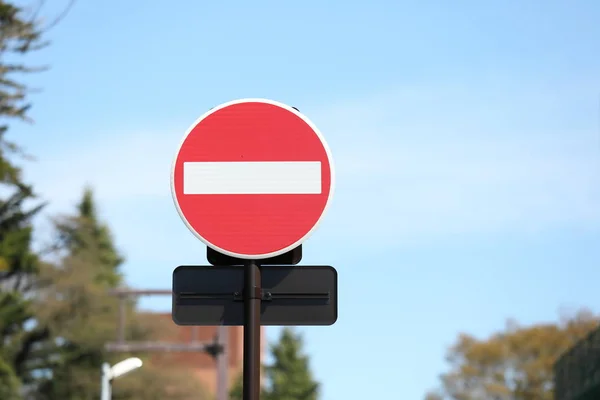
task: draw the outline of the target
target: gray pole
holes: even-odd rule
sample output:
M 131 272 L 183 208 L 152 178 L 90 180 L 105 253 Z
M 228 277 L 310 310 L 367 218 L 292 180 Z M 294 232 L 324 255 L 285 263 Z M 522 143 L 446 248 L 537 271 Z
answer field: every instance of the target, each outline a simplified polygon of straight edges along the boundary
M 126 302 L 127 298 L 123 295 L 119 295 L 119 325 L 117 342 L 122 344 L 125 340 L 126 320 Z
M 107 363 L 103 363 L 102 367 L 101 388 L 101 400 L 111 400 L 111 388 L 110 369 L 110 365 Z
M 228 355 L 228 326 L 219 326 L 217 334 L 217 342 L 221 347 L 221 351 L 217 356 L 216 360 L 217 368 L 217 393 L 216 400 L 229 400 L 228 386 L 229 388 L 228 371 L 229 358 Z

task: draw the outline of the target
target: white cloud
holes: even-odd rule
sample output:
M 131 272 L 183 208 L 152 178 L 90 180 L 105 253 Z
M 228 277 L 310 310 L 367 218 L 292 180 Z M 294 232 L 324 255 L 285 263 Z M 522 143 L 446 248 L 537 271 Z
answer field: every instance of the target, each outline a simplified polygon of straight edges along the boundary
M 349 239 L 366 236 L 376 241 L 459 233 L 531 232 L 568 226 L 595 227 L 600 226 L 600 149 L 598 145 L 596 115 L 589 116 L 589 125 L 575 119 L 576 107 L 590 107 L 597 103 L 595 95 L 569 85 L 549 92 L 543 88 L 514 88 L 513 93 L 502 85 L 479 96 L 464 88 L 415 88 L 387 93 L 364 102 L 359 101 L 306 111 L 330 141 L 336 164 L 338 186 L 335 200 L 326 224 L 326 237 Z M 62 154 L 40 156 L 39 162 L 28 171 L 37 188 L 60 209 L 75 201 L 85 183 L 92 183 L 104 208 L 111 214 L 127 215 L 123 208 L 127 203 L 132 219 L 138 213 L 152 213 L 147 207 L 136 206 L 136 198 L 141 202 L 161 199 L 155 215 L 175 217 L 173 210 L 166 211 L 164 199 L 170 196 L 169 177 L 171 162 L 183 132 L 144 132 L 109 136 L 80 148 L 65 147 Z M 131 230 L 127 236 L 132 240 L 138 234 L 147 241 L 153 230 L 143 224 Z

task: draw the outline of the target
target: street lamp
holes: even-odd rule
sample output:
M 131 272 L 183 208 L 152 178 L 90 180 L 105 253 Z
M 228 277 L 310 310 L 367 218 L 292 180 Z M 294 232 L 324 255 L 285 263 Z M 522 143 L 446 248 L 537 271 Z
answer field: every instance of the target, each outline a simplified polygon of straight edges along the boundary
M 111 367 L 108 363 L 103 363 L 102 368 L 101 391 L 101 400 L 111 400 L 111 390 L 112 380 L 125 375 L 141 367 L 142 365 L 142 360 L 138 358 L 134 357 L 133 358 L 129 358 L 118 363 Z

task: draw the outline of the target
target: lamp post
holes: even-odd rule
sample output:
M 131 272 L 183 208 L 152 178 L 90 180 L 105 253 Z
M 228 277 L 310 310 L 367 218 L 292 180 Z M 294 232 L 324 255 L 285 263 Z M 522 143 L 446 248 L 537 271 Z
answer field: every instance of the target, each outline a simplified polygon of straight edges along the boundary
M 125 375 L 141 367 L 142 365 L 142 360 L 138 358 L 135 357 L 129 358 L 118 363 L 111 367 L 108 363 L 103 363 L 102 367 L 101 390 L 101 400 L 111 400 L 112 379 L 113 380 Z

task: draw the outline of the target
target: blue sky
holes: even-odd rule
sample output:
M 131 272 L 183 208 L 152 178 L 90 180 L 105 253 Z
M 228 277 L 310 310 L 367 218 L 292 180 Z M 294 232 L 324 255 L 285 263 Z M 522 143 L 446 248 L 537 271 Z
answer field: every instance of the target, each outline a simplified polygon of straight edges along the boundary
M 87 182 L 94 186 L 102 211 L 127 259 L 124 269 L 131 286 L 169 288 L 172 270 L 179 264 L 205 264 L 204 246 L 187 230 L 175 211 L 169 192 L 169 166 L 185 130 L 199 115 L 222 102 L 245 97 L 265 97 L 296 106 L 317 124 L 329 142 L 337 168 L 337 187 L 334 200 L 318 231 L 306 242 L 304 264 L 329 264 L 338 268 L 340 284 L 339 320 L 333 327 L 303 328 L 316 377 L 323 382 L 323 400 L 381 398 L 420 399 L 444 368 L 444 351 L 461 330 L 483 337 L 501 328 L 510 316 L 525 324 L 558 319 L 559 312 L 585 306 L 597 310 L 597 283 L 600 279 L 600 30 L 600 3 L 593 1 L 431 1 L 177 2 L 105 0 L 101 2 L 78 2 L 69 17 L 49 34 L 53 44 L 32 59 L 53 68 L 28 80 L 44 90 L 34 96 L 33 125 L 15 125 L 9 134 L 38 159 L 25 166 L 26 176 L 50 203 L 46 216 L 71 211 Z M 168 299 L 145 299 L 146 308 L 169 310 Z M 47 241 L 48 225 L 44 217 L 38 221 L 38 243 Z M 56 1 L 46 11 L 49 16 L 67 2 Z

